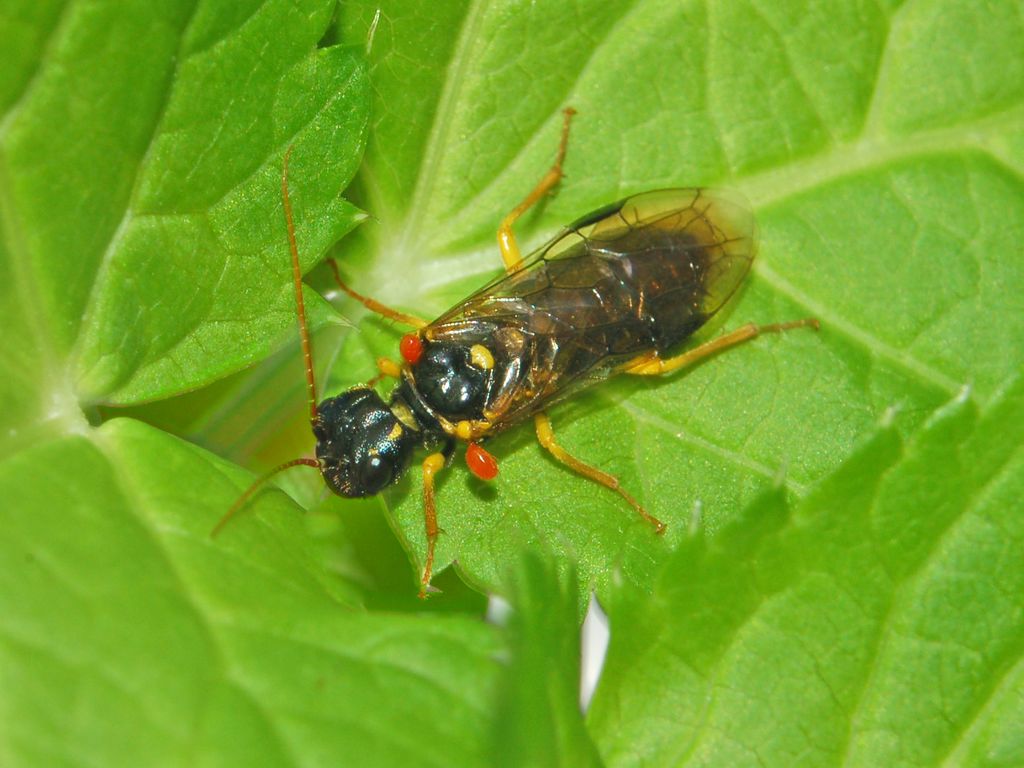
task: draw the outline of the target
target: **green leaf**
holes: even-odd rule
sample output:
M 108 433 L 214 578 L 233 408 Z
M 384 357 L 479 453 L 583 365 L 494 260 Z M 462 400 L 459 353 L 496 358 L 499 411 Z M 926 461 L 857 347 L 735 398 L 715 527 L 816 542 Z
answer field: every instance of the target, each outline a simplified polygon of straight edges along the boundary
M 665 2 L 347 2 L 263 0 L 171 3 L 15 2 L 0 11 L 0 494 L 0 763 L 13 765 L 150 763 L 491 764 L 500 712 L 521 720 L 549 685 L 542 726 L 513 745 L 530 758 L 582 762 L 594 756 L 567 697 L 576 668 L 571 611 L 595 587 L 612 611 L 614 649 L 588 727 L 606 762 L 667 761 L 888 764 L 1013 764 L 1021 762 L 1016 503 L 1023 471 L 1007 440 L 1020 432 L 1017 388 L 999 391 L 1024 363 L 1021 242 L 1024 237 L 1024 26 L 1014 5 L 967 2 Z M 519 223 L 524 251 L 589 209 L 643 189 L 709 184 L 744 191 L 759 219 L 763 246 L 747 286 L 702 339 L 743 324 L 819 316 L 823 330 L 767 337 L 665 380 L 620 379 L 553 409 L 552 421 L 565 448 L 619 477 L 670 529 L 659 539 L 612 494 L 566 472 L 538 448 L 528 425 L 490 442 L 503 474 L 486 488 L 457 467 L 440 479 L 439 596 L 422 606 L 413 595 L 425 542 L 417 472 L 378 501 L 329 500 L 316 473 L 300 469 L 277 479 L 310 513 L 267 488 L 215 543 L 206 533 L 253 477 L 167 432 L 259 470 L 311 450 L 301 363 L 293 348 L 242 374 L 296 332 L 279 183 L 285 149 L 294 144 L 290 177 L 302 265 L 308 271 L 362 215 L 339 196 L 368 148 L 349 198 L 373 217 L 333 252 L 356 289 L 426 317 L 440 312 L 500 271 L 493 230 L 551 164 L 564 105 L 577 107 L 563 185 Z M 331 393 L 374 374 L 373 356 L 394 353 L 400 332 L 333 295 L 351 330 L 308 289 L 321 392 Z M 575 587 L 540 574 L 519 593 L 522 623 L 508 634 L 480 622 L 481 601 L 458 581 L 506 592 L 506 573 L 532 549 L 553 553 L 555 572 L 579 574 Z M 928 419 L 969 384 L 972 397 Z M 519 675 L 509 682 L 495 658 L 510 658 Z M 331 275 L 319 269 L 309 283 L 327 293 Z
M 294 505 L 279 493 L 263 501 L 264 523 L 211 540 L 208 518 L 196 513 L 214 504 L 224 509 L 239 492 L 240 472 L 218 465 L 203 451 L 132 420 L 118 419 L 85 437 L 69 437 L 42 444 L 0 463 L 0 492 L 5 500 L 0 541 L 0 740 L 5 765 L 82 764 L 122 765 L 187 764 L 333 765 L 340 754 L 361 765 L 432 764 L 485 765 L 492 723 L 490 703 L 498 670 L 493 657 L 500 645 L 493 629 L 473 619 L 370 614 L 355 609 L 360 595 L 354 584 L 324 570 Z
M 531 552 L 524 556 L 511 581 L 512 611 L 509 621 L 509 639 L 512 656 L 502 676 L 502 692 L 497 713 L 498 730 L 495 752 L 503 766 L 567 766 L 602 765 L 594 746 L 584 727 L 579 705 L 580 673 L 580 642 L 577 617 L 577 585 L 573 571 L 559 574 L 554 559 Z
M 523 243 L 535 244 L 589 209 L 649 188 L 703 184 L 738 188 L 750 197 L 761 227 L 761 252 L 745 291 L 703 339 L 744 323 L 819 317 L 823 330 L 757 340 L 684 373 L 656 381 L 619 380 L 553 410 L 552 421 L 564 448 L 614 475 L 670 528 L 662 542 L 615 496 L 563 470 L 534 443 L 529 425 L 488 444 L 501 462 L 501 476 L 491 489 L 455 470 L 439 483 L 440 563 L 452 562 L 474 584 L 494 589 L 521 549 L 539 543 L 580 566 L 580 581 L 604 592 L 616 567 L 638 586 L 648 583 L 665 551 L 681 544 L 695 514 L 714 533 L 779 475 L 793 501 L 838 467 L 887 410 L 895 407 L 897 429 L 905 435 L 967 383 L 981 403 L 1023 363 L 1024 317 L 1013 287 L 1024 284 L 1024 261 L 1016 257 L 1024 232 L 1023 78 L 1004 76 L 1024 68 L 1022 20 L 1003 6 L 993 19 L 983 7 L 957 0 L 896 8 L 865 2 L 773 3 L 581 3 L 449 3 L 437 16 L 412 2 L 357 3 L 342 15 L 345 35 L 360 43 L 378 7 L 382 10 L 370 49 L 375 119 L 357 189 L 360 202 L 375 217 L 339 255 L 358 290 L 429 317 L 441 311 L 500 270 L 493 234 L 500 219 L 539 179 L 553 159 L 564 105 L 576 107 L 563 183 L 518 229 Z M 393 354 L 399 333 L 372 320 L 344 344 L 331 391 L 370 375 L 374 355 Z M 426 547 L 418 490 L 412 483 L 390 495 L 394 517 L 418 560 Z
M 17 347 L 6 365 L 33 372 L 9 383 L 19 408 L 5 415 L 12 427 L 27 424 L 55 399 L 62 419 L 72 419 L 75 403 L 132 403 L 191 390 L 265 355 L 294 322 L 280 194 L 281 158 L 292 144 L 300 248 L 306 268 L 358 220 L 356 210 L 338 197 L 358 164 L 367 118 L 368 85 L 359 54 L 339 47 L 317 50 L 315 45 L 329 22 L 333 3 L 308 1 L 299 6 L 282 2 L 251 2 L 224 8 L 213 2 L 136 6 L 68 2 L 55 18 L 25 18 L 35 37 L 33 73 L 11 84 L 0 135 L 0 192 L 5 272 L 12 291 L 5 304 L 26 328 L 30 355 Z M 24 29 L 12 25 L 9 36 L 24 40 Z M 314 304 L 314 320 L 324 322 L 324 308 Z
M 1024 563 L 1018 554 L 1024 530 L 1018 510 L 1024 487 L 1024 380 L 1018 379 L 993 398 L 981 414 L 968 396 L 954 400 L 904 445 L 893 427 L 883 428 L 798 506 L 788 521 L 783 494 L 773 494 L 747 509 L 743 518 L 714 540 L 698 535 L 672 554 L 649 599 L 622 594 L 611 610 L 612 644 L 589 724 L 607 761 L 623 765 L 1011 765 L 1024 760 L 1021 732 L 1021 639 L 1024 628 Z

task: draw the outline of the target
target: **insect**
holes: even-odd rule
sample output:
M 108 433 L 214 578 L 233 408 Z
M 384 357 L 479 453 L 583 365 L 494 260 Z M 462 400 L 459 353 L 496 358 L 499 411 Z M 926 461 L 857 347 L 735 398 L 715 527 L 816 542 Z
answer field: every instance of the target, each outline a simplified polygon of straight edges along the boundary
M 819 326 L 815 318 L 767 325 L 748 324 L 688 351 L 672 354 L 731 298 L 748 272 L 756 250 L 754 218 L 745 204 L 727 194 L 700 188 L 670 189 L 631 196 L 579 218 L 533 254 L 522 259 L 512 228 L 517 219 L 560 182 L 573 110 L 565 109 L 560 146 L 554 164 L 527 197 L 502 220 L 497 237 L 506 272 L 431 322 L 400 313 L 347 287 L 331 261 L 340 288 L 374 312 L 415 329 L 399 342 L 402 363 L 378 359 L 380 375 L 397 381 L 386 402 L 369 383 L 317 402 L 287 177 L 290 148 L 283 162 L 282 190 L 316 458 L 299 458 L 281 465 L 252 483 L 213 530 L 217 533 L 269 477 L 292 466 L 316 467 L 332 491 L 347 498 L 375 495 L 396 482 L 412 463 L 417 448 L 429 451 L 422 464 L 423 502 L 427 546 L 419 596 L 429 592 L 438 532 L 434 487 L 436 474 L 450 464 L 458 444 L 466 444 L 465 461 L 473 475 L 488 481 L 498 476 L 498 461 L 482 446 L 491 436 L 532 419 L 540 444 L 561 464 L 620 495 L 659 534 L 666 528 L 609 474 L 571 455 L 557 441 L 545 410 L 583 387 L 616 374 L 654 375 L 672 372 L 764 333 Z

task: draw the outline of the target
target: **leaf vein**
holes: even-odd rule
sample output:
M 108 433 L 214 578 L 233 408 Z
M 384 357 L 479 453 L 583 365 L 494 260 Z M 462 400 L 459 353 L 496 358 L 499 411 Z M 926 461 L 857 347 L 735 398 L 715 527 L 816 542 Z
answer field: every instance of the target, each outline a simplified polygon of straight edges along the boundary
M 138 523 L 139 530 L 147 536 L 178 588 L 177 593 L 181 596 L 183 605 L 189 609 L 196 621 L 196 625 L 205 636 L 223 681 L 232 687 L 251 703 L 255 712 L 266 722 L 269 732 L 294 765 L 301 763 L 276 724 L 257 697 L 238 679 L 232 674 L 227 652 L 214 624 L 194 597 L 184 576 L 179 569 L 157 527 L 146 514 L 140 513 L 130 517 Z M 94 444 L 107 459 L 114 481 L 130 508 L 144 511 L 145 507 L 133 480 L 126 475 L 116 454 L 117 450 L 108 445 L 99 432 Z
M 86 302 L 82 321 L 78 326 L 79 332 L 69 355 L 70 360 L 76 360 L 81 352 L 80 346 L 85 338 L 81 332 L 91 325 L 92 318 L 97 310 L 96 305 L 100 296 L 100 289 L 105 283 L 111 269 L 114 256 L 133 219 L 133 205 L 138 192 L 142 172 L 153 149 L 156 137 L 170 103 L 174 82 L 181 65 L 181 57 L 188 31 L 194 21 L 199 6 L 199 2 L 194 2 L 181 28 L 176 54 L 173 59 L 174 63 L 168 70 L 162 91 L 163 99 L 153 118 L 147 143 L 135 167 L 130 191 L 124 205 L 125 210 L 120 220 L 114 229 L 100 258 Z
M 823 327 L 838 331 L 859 345 L 875 357 L 890 363 L 904 371 L 944 392 L 947 396 L 953 396 L 962 388 L 962 384 L 918 360 L 905 351 L 894 348 L 833 312 L 828 308 L 791 284 L 763 262 L 756 263 L 754 269 L 757 275 L 779 293 L 805 309 L 820 320 Z
M 0 122 L 0 138 L 5 134 L 18 113 L 37 83 L 44 69 L 46 63 L 51 57 L 51 50 L 63 27 L 67 23 L 70 16 L 69 9 L 75 4 L 70 0 L 65 1 L 52 28 L 47 35 L 47 39 L 41 47 L 42 53 L 39 57 L 35 67 L 25 82 L 21 91 L 11 103 Z
M 879 672 L 878 661 L 893 632 L 892 625 L 901 598 L 910 591 L 910 587 L 924 577 L 924 572 L 937 558 L 942 550 L 942 545 L 949 540 L 959 525 L 977 509 L 981 501 L 1008 470 L 1013 469 L 1013 459 L 1019 451 L 1011 451 L 999 464 L 985 466 L 990 472 L 974 493 L 971 503 L 956 513 L 935 535 L 918 563 L 909 571 L 893 582 L 893 588 L 876 633 L 870 657 L 867 661 L 870 670 L 857 696 L 857 700 L 850 710 L 847 740 L 841 751 L 844 756 L 842 766 L 848 766 L 852 758 L 851 750 L 857 723 L 864 709 L 866 695 Z M 1024 653 L 1024 639 L 1021 639 L 1016 652 L 1018 656 Z M 876 504 L 872 500 L 871 508 L 867 512 L 869 519 Z

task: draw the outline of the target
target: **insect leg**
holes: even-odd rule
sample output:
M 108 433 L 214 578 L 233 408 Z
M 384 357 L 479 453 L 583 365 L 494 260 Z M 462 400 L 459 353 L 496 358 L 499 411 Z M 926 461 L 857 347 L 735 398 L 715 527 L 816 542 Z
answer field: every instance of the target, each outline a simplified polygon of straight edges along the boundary
M 327 262 L 332 270 L 336 281 L 339 286 L 346 294 L 360 302 L 368 309 L 384 317 L 415 328 L 421 328 L 427 325 L 426 321 L 417 317 L 396 311 L 377 301 L 352 290 L 342 279 L 335 259 L 329 258 Z
M 636 375 L 657 375 L 674 371 L 692 364 L 718 352 L 735 346 L 765 333 L 775 333 L 803 327 L 818 329 L 820 324 L 816 318 L 807 318 L 795 321 L 763 325 L 747 324 L 733 331 L 674 357 L 663 359 L 654 354 L 641 356 L 631 363 L 629 367 L 623 369 L 624 373 Z
M 367 387 L 372 387 L 385 378 L 401 378 L 401 368 L 399 364 L 388 358 L 381 357 L 376 360 L 378 374 L 365 383 Z
M 566 151 L 571 120 L 576 111 L 569 107 L 563 110 L 564 118 L 560 143 L 555 162 L 542 179 L 526 198 L 503 219 L 497 234 L 498 243 L 507 272 L 512 272 L 520 266 L 522 260 L 512 227 L 516 220 L 555 186 L 563 176 L 562 165 Z
M 376 363 L 380 376 L 384 377 L 399 378 L 401 375 L 401 368 L 399 364 L 386 357 L 378 357 Z
M 549 419 L 544 413 L 539 413 L 534 416 L 537 436 L 540 443 L 557 460 L 579 474 L 616 492 L 645 520 L 653 526 L 658 534 L 665 530 L 666 525 L 650 514 L 627 492 L 621 486 L 618 478 L 581 461 L 570 454 L 557 444 Z
M 430 584 L 432 573 L 436 540 L 439 530 L 437 525 L 436 510 L 434 498 L 434 476 L 445 467 L 446 461 L 444 454 L 438 452 L 430 455 L 425 459 L 422 466 L 423 478 L 423 498 L 424 514 L 427 542 L 427 551 L 424 569 L 422 576 L 419 597 L 424 599 L 432 589 Z

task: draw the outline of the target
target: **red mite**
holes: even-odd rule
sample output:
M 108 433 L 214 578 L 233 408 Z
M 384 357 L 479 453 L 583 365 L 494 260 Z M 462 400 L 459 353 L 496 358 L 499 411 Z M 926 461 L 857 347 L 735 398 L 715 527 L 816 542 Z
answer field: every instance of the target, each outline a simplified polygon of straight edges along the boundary
M 400 343 L 400 353 L 403 359 L 410 365 L 416 365 L 422 356 L 423 352 L 423 345 L 419 337 L 414 334 L 407 334 L 402 339 Z
M 532 419 L 540 443 L 558 462 L 618 494 L 659 533 L 666 527 L 620 486 L 617 478 L 572 456 L 556 440 L 545 409 L 583 387 L 616 374 L 655 375 L 672 372 L 763 333 L 818 326 L 814 318 L 761 326 L 750 324 L 684 352 L 678 349 L 730 299 L 748 272 L 756 251 L 754 219 L 746 205 L 731 194 L 699 188 L 670 189 L 633 195 L 577 219 L 532 255 L 522 259 L 511 226 L 560 181 L 573 110 L 567 108 L 556 162 L 532 191 L 501 223 L 497 237 L 506 272 L 430 323 L 396 311 L 347 287 L 330 261 L 340 288 L 376 313 L 416 329 L 400 339 L 401 365 L 386 359 L 377 362 L 382 375 L 398 379 L 387 402 L 370 386 L 359 386 L 317 404 L 287 179 L 289 150 L 283 162 L 282 195 L 290 245 L 297 310 L 307 378 L 311 424 L 316 440 L 316 459 L 295 459 L 264 475 L 243 494 L 214 530 L 215 534 L 274 472 L 299 464 L 318 468 L 332 491 L 349 498 L 377 494 L 398 480 L 420 446 L 431 452 L 422 462 L 423 498 L 427 545 L 419 595 L 429 592 L 438 529 L 434 497 L 434 475 L 449 464 L 458 443 L 466 443 L 466 465 L 479 479 L 490 480 L 498 476 L 498 461 L 480 445 L 495 434 Z
M 471 443 L 467 446 L 466 457 L 466 463 L 472 473 L 481 479 L 487 481 L 492 480 L 498 475 L 498 467 L 496 459 L 488 452 L 477 443 Z

